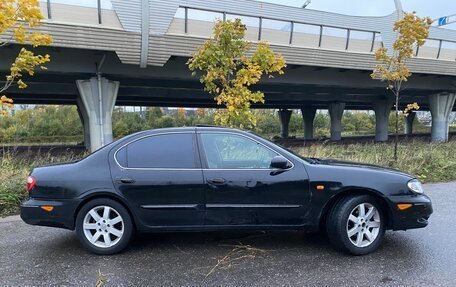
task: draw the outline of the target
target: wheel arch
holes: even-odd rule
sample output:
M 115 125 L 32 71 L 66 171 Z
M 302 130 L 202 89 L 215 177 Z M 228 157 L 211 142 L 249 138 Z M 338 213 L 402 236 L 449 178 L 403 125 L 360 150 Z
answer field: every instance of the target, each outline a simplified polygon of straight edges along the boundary
M 381 206 L 382 210 L 387 218 L 385 223 L 387 223 L 386 228 L 389 229 L 393 226 L 393 221 L 392 223 L 393 215 L 391 209 L 387 200 L 381 193 L 375 190 L 363 188 L 352 187 L 344 190 L 338 193 L 332 197 L 326 202 L 318 219 L 318 228 L 320 229 L 325 226 L 326 218 L 330 211 L 339 201 L 348 196 L 359 195 L 370 195 L 377 199 Z

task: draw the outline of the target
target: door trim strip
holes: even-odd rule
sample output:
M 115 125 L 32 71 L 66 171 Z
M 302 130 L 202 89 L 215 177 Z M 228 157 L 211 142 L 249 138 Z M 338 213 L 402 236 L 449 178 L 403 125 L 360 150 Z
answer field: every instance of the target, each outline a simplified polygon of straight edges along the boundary
M 148 209 L 197 209 L 198 205 L 199 204 L 159 204 L 157 205 L 141 205 L 141 208 Z
M 206 204 L 206 208 L 298 208 L 302 207 L 302 205 L 290 204 Z

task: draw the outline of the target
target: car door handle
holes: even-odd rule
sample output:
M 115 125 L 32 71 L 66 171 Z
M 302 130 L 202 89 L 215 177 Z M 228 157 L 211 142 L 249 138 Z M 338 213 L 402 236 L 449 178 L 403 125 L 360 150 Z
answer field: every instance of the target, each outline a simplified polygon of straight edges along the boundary
M 122 183 L 134 183 L 135 181 L 134 179 L 128 178 L 121 178 L 117 180 L 120 181 Z
M 207 181 L 209 184 L 218 185 L 222 185 L 226 183 L 226 180 L 223 178 L 214 178 L 212 179 L 207 179 Z

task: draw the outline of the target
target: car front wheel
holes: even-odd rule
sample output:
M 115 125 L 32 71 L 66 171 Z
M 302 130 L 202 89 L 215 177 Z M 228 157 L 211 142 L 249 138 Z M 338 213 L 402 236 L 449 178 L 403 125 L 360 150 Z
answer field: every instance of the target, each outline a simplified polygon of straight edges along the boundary
M 337 203 L 330 212 L 326 223 L 328 236 L 332 244 L 339 249 L 355 255 L 362 255 L 370 253 L 376 250 L 381 244 L 385 231 L 385 217 L 382 209 L 376 198 L 368 195 L 357 195 L 344 198 Z
M 89 202 L 82 207 L 77 216 L 76 221 L 76 231 L 79 239 L 86 249 L 94 253 L 104 255 L 108 255 L 117 253 L 124 249 L 128 244 L 133 234 L 133 224 L 130 216 L 128 212 L 122 205 L 115 201 L 110 199 L 100 198 Z

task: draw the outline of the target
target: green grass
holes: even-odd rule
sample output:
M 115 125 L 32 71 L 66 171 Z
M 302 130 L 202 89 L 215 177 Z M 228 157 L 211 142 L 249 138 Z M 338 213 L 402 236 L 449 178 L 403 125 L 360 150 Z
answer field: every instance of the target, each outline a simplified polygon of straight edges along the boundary
M 7 153 L 0 158 L 0 217 L 18 213 L 20 202 L 25 199 L 27 195 L 26 188 L 26 179 L 31 170 L 35 167 L 43 164 L 61 162 L 70 161 L 80 157 L 72 154 L 68 154 L 60 156 L 55 156 L 48 154 L 42 154 L 38 157 L 31 158 L 33 157 L 24 158 L 16 156 L 10 153 Z
M 306 147 L 296 148 L 297 152 L 304 156 L 323 158 L 329 158 L 361 162 L 395 168 L 404 171 L 417 177 L 424 182 L 435 182 L 456 180 L 456 144 L 456 140 L 445 143 L 430 143 L 427 141 L 416 139 L 412 141 L 399 142 L 398 147 L 398 162 L 393 162 L 393 143 L 378 143 L 374 144 L 370 143 L 341 145 L 330 144 L 317 144 Z
M 400 142 L 398 152 L 399 160 L 396 164 L 392 161 L 393 153 L 393 144 L 389 143 L 340 145 L 328 143 L 317 143 L 306 147 L 294 148 L 297 152 L 305 156 L 337 159 L 362 162 L 396 168 L 416 176 L 425 182 L 434 182 L 456 180 L 456 139 L 446 143 L 431 143 L 417 139 L 409 142 Z M 0 217 L 18 213 L 18 207 L 21 201 L 27 196 L 25 179 L 33 167 L 48 163 L 70 161 L 80 157 L 68 153 L 61 156 L 54 156 L 47 154 L 42 154 L 34 158 L 20 157 L 8 153 L 0 158 Z

